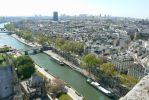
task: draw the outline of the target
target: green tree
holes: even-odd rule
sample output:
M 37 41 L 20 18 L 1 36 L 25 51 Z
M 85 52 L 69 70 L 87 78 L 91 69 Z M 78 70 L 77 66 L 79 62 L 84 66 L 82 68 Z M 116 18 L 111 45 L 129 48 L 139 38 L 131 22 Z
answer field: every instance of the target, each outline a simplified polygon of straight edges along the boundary
M 50 91 L 56 95 L 56 97 L 59 97 L 61 94 L 66 93 L 67 93 L 67 88 L 66 90 L 64 82 L 58 79 L 55 79 L 51 81 L 51 86 Z
M 84 48 L 84 44 L 80 42 L 75 41 L 71 41 L 73 42 L 70 42 L 72 47 L 71 50 L 73 53 L 80 54 L 83 52 Z
M 65 40 L 62 38 L 56 38 L 55 43 L 58 48 L 61 48 L 62 45 L 64 45 L 66 40 Z
M 31 41 L 32 41 L 33 37 L 32 39 L 32 32 L 28 31 L 25 32 L 24 30 L 23 35 L 24 39 Z
M 18 70 L 17 68 L 18 72 L 18 76 L 19 74 L 21 78 L 25 79 L 31 77 L 31 76 L 35 71 L 35 69 L 32 64 L 28 63 L 23 65 L 18 66 Z
M 100 70 L 104 72 L 105 74 L 110 75 L 114 75 L 118 73 L 115 71 L 115 67 L 110 63 L 105 63 L 101 65 L 100 66 Z
M 89 72 L 89 76 L 91 73 L 91 68 L 95 67 L 96 65 L 100 63 L 100 60 L 96 58 L 97 57 L 93 54 L 89 54 L 85 56 L 82 58 L 82 59 L 85 64 L 84 68 L 85 67 Z
M 37 33 L 36 37 L 35 38 L 36 42 L 42 45 L 44 45 L 47 41 L 48 40 L 46 36 L 44 35 L 46 34 L 41 33 Z
M 33 64 L 34 63 L 32 59 L 28 56 L 20 56 L 16 58 L 15 63 L 16 67 L 22 65 L 26 65 L 24 64 L 29 63 Z
M 124 85 L 131 88 L 132 87 L 138 82 L 138 79 L 135 77 L 123 74 L 121 74 L 119 78 L 120 82 Z
M 15 27 L 13 23 L 10 23 L 3 26 L 9 31 L 14 31 L 15 29 Z
M 22 32 L 18 30 L 19 31 L 15 31 L 15 34 L 19 36 L 20 37 L 22 37 L 23 33 Z
M 63 51 L 70 52 L 72 51 L 72 46 L 70 42 L 71 41 L 66 41 L 68 42 L 65 42 L 64 46 L 63 44 L 61 48 Z
M 17 70 L 18 75 L 21 79 L 25 79 L 30 77 L 35 71 L 34 64 L 32 63 L 34 63 L 30 57 L 28 56 L 20 56 L 15 59 L 15 63 Z

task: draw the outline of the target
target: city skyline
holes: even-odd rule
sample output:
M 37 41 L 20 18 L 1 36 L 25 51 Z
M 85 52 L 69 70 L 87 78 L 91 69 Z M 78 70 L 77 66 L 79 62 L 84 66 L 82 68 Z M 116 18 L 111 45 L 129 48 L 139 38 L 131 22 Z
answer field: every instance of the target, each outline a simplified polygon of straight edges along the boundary
M 52 1 L 48 0 L 25 0 L 11 0 L 13 1 L 7 0 L 0 1 L 2 5 L 0 7 L 0 16 L 33 16 L 35 15 L 52 16 L 52 15 L 54 11 L 58 11 L 60 16 L 61 14 L 72 15 L 77 15 L 81 14 L 96 15 L 100 15 L 100 14 L 104 16 L 105 14 L 108 15 L 122 17 L 144 18 L 149 18 L 149 14 L 145 11 L 148 9 L 149 9 L 148 5 L 149 1 L 145 0 L 74 0 L 62 0 L 64 1 L 56 0 Z

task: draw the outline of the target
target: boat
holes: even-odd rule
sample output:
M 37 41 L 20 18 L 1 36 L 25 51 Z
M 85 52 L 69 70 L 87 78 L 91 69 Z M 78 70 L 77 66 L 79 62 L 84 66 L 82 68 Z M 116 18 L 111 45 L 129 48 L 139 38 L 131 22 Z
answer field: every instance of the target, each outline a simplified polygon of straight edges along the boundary
M 63 64 L 65 63 L 58 58 L 54 56 L 51 56 L 53 59 L 55 61 L 61 65 L 65 65 Z
M 113 97 L 114 96 L 111 91 L 108 90 L 102 87 L 99 83 L 94 81 L 90 78 L 87 78 L 86 82 L 95 88 L 103 93 L 109 97 Z

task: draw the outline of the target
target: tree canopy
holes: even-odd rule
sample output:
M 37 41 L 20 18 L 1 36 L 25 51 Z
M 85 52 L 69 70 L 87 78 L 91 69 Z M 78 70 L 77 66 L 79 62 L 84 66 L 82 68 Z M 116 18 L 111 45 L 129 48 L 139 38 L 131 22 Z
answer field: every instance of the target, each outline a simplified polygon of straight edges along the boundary
M 101 59 L 97 58 L 94 54 L 88 54 L 86 55 L 85 55 L 82 59 L 84 66 L 82 67 L 84 67 L 89 71 L 89 75 L 91 73 L 91 69 L 94 67 L 99 66 L 99 64 L 103 63 Z
M 21 79 L 25 79 L 30 77 L 35 71 L 34 65 L 32 59 L 28 56 L 19 56 L 21 57 L 17 57 L 15 61 L 15 63 L 17 70 L 18 75 Z
M 122 84 L 126 86 L 131 88 L 132 87 L 138 82 L 138 79 L 135 77 L 123 74 L 121 74 L 119 79 L 121 83 Z
M 115 67 L 110 63 L 105 63 L 101 65 L 100 66 L 100 70 L 104 72 L 105 74 L 110 75 L 114 75 L 118 73 L 118 72 L 115 71 Z
M 40 44 L 43 45 L 47 42 L 49 42 L 47 40 L 47 36 L 46 38 L 45 34 L 41 33 L 37 33 L 35 36 L 35 41 Z
M 32 32 L 29 30 L 24 30 L 26 31 L 22 30 L 19 30 L 14 32 L 19 36 L 22 37 L 27 40 L 32 41 L 33 41 Z
M 102 64 L 103 62 L 103 60 L 99 58 L 98 58 L 93 54 L 89 54 L 85 55 L 82 59 L 86 65 L 86 67 L 89 67 L 98 66 L 98 64 Z
M 15 29 L 15 27 L 13 23 L 10 23 L 3 26 L 9 31 L 14 31 Z
M 51 92 L 55 94 L 57 98 L 58 97 L 62 94 L 65 93 L 67 93 L 67 88 L 66 90 L 64 82 L 58 79 L 53 79 L 51 82 L 51 89 L 50 87 Z
M 24 65 L 28 63 L 31 64 L 33 64 L 33 60 L 28 56 L 21 56 L 17 57 L 17 58 L 15 62 L 16 66 Z

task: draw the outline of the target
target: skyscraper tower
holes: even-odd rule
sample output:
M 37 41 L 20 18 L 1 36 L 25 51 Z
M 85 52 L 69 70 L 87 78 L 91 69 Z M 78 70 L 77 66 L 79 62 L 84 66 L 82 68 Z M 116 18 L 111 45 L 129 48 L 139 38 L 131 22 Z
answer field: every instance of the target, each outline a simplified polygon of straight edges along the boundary
M 53 12 L 53 21 L 58 21 L 58 12 Z

